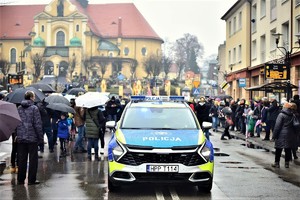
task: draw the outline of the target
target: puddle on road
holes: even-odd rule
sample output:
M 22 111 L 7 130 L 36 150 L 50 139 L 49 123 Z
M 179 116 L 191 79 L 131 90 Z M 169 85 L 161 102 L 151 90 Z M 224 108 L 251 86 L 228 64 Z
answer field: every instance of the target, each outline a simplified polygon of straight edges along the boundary
M 223 153 L 214 153 L 214 156 L 231 156 L 229 154 Z
M 240 145 L 245 146 L 248 148 L 256 149 L 263 150 L 267 152 L 269 152 L 269 150 L 260 146 L 254 144 L 249 142 L 249 143 L 244 144 L 246 143 L 244 143 Z

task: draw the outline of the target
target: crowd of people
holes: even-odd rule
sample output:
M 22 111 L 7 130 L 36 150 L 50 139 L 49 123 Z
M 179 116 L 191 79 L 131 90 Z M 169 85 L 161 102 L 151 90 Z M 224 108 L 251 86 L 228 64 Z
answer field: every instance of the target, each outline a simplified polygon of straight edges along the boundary
M 269 98 L 265 97 L 255 100 L 237 99 L 236 101 L 232 99 L 213 99 L 202 97 L 201 96 L 198 102 L 193 101 L 189 102 L 190 108 L 194 111 L 201 126 L 204 121 L 208 121 L 212 123 L 212 128 L 214 132 L 219 132 L 221 126 L 224 129 L 220 139 L 225 140 L 233 138 L 229 131 L 235 131 L 245 136 L 246 139 L 250 137 L 261 137 L 261 132 L 264 131 L 266 136 L 261 140 L 274 142 L 275 152 L 275 161 L 273 167 L 279 168 L 280 159 L 283 149 L 285 152 L 285 167 L 289 169 L 289 162 L 293 159 L 298 159 L 297 152 L 298 148 L 300 145 L 300 132 L 299 127 L 294 127 L 292 122 L 294 118 L 300 119 L 300 104 L 299 95 L 294 95 L 290 102 L 283 98 L 280 104 L 277 100 L 275 96 L 271 95 Z M 205 135 L 209 140 L 209 132 L 205 130 Z
M 92 149 L 94 149 L 94 160 L 99 162 L 99 153 L 104 155 L 104 146 L 105 144 L 104 137 L 106 129 L 105 125 L 107 120 L 118 120 L 124 107 L 118 98 L 112 96 L 106 104 L 90 108 L 78 107 L 74 98 L 70 100 L 71 107 L 75 110 L 74 114 L 59 111 L 47 108 L 47 104 L 44 99 L 40 102 L 35 102 L 35 93 L 29 90 L 25 94 L 24 99 L 20 104 L 16 104 L 21 121 L 12 135 L 11 165 L 10 172 L 18 174 L 18 184 L 25 184 L 27 169 L 28 171 L 28 186 L 41 183 L 36 179 L 38 166 L 38 158 L 42 158 L 42 154 L 45 150 L 45 144 L 48 143 L 49 153 L 54 153 L 56 144 L 60 149 L 59 157 L 62 159 L 71 154 L 69 153 L 87 153 L 87 160 L 92 161 Z M 43 140 L 45 134 L 47 138 L 47 142 Z M 29 165 L 26 164 L 29 158 Z M 5 96 L 1 96 L 2 101 Z M 77 95 L 82 95 L 82 92 Z M 100 141 L 100 149 L 99 146 L 99 139 Z
M 95 153 L 94 160 L 99 162 L 99 153 L 104 154 L 104 137 L 106 128 L 105 125 L 108 120 L 118 121 L 125 106 L 121 104 L 119 98 L 112 96 L 105 105 L 88 108 L 76 106 L 75 98 L 70 100 L 71 106 L 76 110 L 74 114 L 57 111 L 47 108 L 47 104 L 44 100 L 35 104 L 35 94 L 31 91 L 27 91 L 21 104 L 16 105 L 22 122 L 20 124 L 12 135 L 11 168 L 11 173 L 18 173 L 18 184 L 24 184 L 26 177 L 26 172 L 28 169 L 28 185 L 39 184 L 39 182 L 36 178 L 39 158 L 38 152 L 43 153 L 45 149 L 44 135 L 47 135 L 49 152 L 53 153 L 55 149 L 55 145 L 59 145 L 60 149 L 60 158 L 62 159 L 72 153 L 87 153 L 87 159 L 92 161 L 92 148 Z M 211 133 L 208 129 L 204 129 L 203 122 L 212 122 L 212 129 L 215 133 L 220 131 L 222 126 L 223 132 L 220 139 L 225 140 L 232 138 L 231 131 L 236 131 L 246 136 L 244 138 L 255 137 L 260 137 L 263 130 L 265 133 L 264 141 L 274 141 L 275 153 L 275 162 L 271 165 L 276 168 L 280 168 L 280 159 L 283 149 L 285 152 L 285 167 L 289 169 L 289 163 L 292 159 L 298 159 L 297 152 L 299 145 L 299 127 L 295 127 L 293 122 L 295 118 L 300 122 L 300 104 L 299 95 L 295 95 L 290 101 L 284 100 L 279 104 L 274 95 L 255 100 L 237 99 L 236 101 L 232 99 L 212 99 L 201 96 L 198 102 L 189 102 L 190 107 L 195 113 L 199 122 L 205 133 L 208 140 Z M 29 166 L 26 165 L 29 158 Z

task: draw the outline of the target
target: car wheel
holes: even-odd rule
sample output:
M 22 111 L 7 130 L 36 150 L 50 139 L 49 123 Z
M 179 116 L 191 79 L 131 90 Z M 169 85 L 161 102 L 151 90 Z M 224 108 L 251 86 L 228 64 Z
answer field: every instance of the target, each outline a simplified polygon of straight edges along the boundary
M 114 185 L 110 179 L 108 177 L 108 188 L 109 192 L 116 192 L 118 189 L 119 188 L 121 187 Z
M 211 193 L 209 192 L 211 191 L 213 182 L 211 178 L 208 183 L 204 185 L 198 185 L 197 187 L 199 192 Z

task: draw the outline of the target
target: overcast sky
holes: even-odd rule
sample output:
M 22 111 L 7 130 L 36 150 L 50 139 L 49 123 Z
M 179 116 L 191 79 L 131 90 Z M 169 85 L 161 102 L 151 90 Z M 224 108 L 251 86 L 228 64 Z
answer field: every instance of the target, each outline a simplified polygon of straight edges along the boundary
M 217 53 L 219 45 L 224 43 L 226 37 L 225 34 L 226 27 L 225 26 L 225 21 L 220 19 L 226 12 L 237 0 L 89 0 L 89 3 L 106 3 L 133 2 L 152 27 L 163 40 L 173 42 L 177 39 L 181 38 L 185 33 L 189 33 L 198 37 L 198 41 L 204 46 L 204 52 L 205 50 L 204 58 Z M 53 0 L 3 0 L 7 2 L 13 2 L 13 4 L 48 4 Z

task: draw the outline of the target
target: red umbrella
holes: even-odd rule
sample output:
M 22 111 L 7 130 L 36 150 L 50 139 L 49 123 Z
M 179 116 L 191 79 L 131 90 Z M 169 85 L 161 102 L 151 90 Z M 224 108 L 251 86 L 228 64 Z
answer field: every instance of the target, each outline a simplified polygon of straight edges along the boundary
M 3 101 L 0 101 L 0 142 L 3 141 L 8 140 L 13 132 L 15 131 L 16 127 L 20 124 L 21 120 L 15 104 Z

